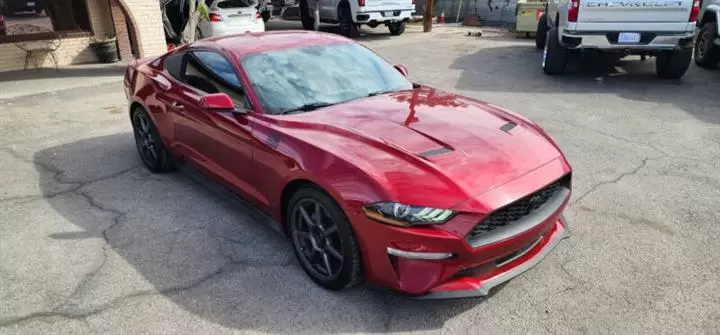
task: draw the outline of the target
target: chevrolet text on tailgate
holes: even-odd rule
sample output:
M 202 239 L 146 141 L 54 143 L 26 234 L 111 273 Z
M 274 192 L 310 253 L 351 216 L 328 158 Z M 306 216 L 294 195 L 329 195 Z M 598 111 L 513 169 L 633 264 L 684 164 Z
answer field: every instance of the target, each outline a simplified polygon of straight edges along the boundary
M 700 7 L 699 0 L 632 0 L 610 1 L 576 0 L 549 0 L 545 13 L 539 18 L 536 40 L 536 48 L 543 49 L 542 68 L 547 75 L 564 74 L 569 57 L 575 53 L 590 50 L 597 51 L 618 60 L 626 55 L 636 55 L 656 57 L 656 70 L 659 77 L 666 78 L 678 78 L 683 76 L 691 63 L 694 33 Z

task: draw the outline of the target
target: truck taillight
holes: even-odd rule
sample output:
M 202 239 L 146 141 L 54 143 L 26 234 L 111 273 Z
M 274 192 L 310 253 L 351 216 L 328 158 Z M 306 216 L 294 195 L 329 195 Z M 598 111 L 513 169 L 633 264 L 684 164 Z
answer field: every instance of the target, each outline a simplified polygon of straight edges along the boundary
M 580 0 L 571 0 L 570 9 L 569 7 L 568 14 L 568 21 L 571 22 L 577 22 L 578 19 L 579 9 Z
M 416 0 L 412 0 L 412 4 L 415 5 L 416 4 Z
M 700 10 L 700 0 L 694 0 L 693 2 L 693 6 L 692 6 L 688 22 L 695 22 L 697 21 Z
M 358 0 L 358 6 L 363 7 L 365 6 L 365 0 Z
M 261 19 L 262 17 L 260 12 L 256 12 L 256 14 L 255 18 L 257 19 Z
M 214 13 L 210 13 L 209 16 L 209 21 L 212 22 L 222 22 L 223 20 L 222 16 L 220 14 Z

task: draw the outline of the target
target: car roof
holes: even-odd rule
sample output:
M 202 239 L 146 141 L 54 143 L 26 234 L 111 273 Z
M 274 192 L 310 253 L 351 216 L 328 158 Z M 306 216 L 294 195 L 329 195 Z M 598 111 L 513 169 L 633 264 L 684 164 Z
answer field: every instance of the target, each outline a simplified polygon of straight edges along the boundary
M 228 54 L 233 54 L 238 57 L 243 57 L 247 55 L 264 52 L 278 50 L 308 46 L 333 44 L 340 43 L 355 43 L 353 40 L 334 34 L 313 31 L 293 30 L 286 31 L 273 31 L 257 33 L 249 33 L 209 38 L 198 41 L 192 44 L 191 47 L 198 48 L 211 48 L 220 50 Z

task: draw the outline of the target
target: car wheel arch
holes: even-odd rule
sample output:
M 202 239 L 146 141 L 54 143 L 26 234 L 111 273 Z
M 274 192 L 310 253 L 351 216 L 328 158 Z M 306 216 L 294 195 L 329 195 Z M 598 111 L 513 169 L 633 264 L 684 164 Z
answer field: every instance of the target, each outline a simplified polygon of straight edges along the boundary
M 140 108 L 141 108 L 147 111 L 147 108 L 141 103 L 137 101 L 132 101 L 129 108 L 129 116 L 131 119 L 137 109 Z

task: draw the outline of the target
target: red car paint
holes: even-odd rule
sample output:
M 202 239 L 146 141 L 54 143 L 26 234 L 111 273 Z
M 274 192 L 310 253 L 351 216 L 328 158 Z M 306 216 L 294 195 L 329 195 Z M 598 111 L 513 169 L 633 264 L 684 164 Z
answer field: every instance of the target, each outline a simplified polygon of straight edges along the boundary
M 345 211 L 359 240 L 366 280 L 410 294 L 433 298 L 487 295 L 489 289 L 523 272 L 543 259 L 568 233 L 562 213 L 570 197 L 569 187 L 556 207 L 538 222 L 503 239 L 474 248 L 465 239 L 477 224 L 491 213 L 525 197 L 561 178 L 570 178 L 571 168 L 559 148 L 540 127 L 521 116 L 484 102 L 421 86 L 414 89 L 361 99 L 304 113 L 283 116 L 264 114 L 260 108 L 249 113 L 209 112 L 200 108 L 201 96 L 163 72 L 164 56 L 133 62 L 126 71 L 125 90 L 132 107 L 143 106 L 150 114 L 172 155 L 194 165 L 253 204 L 278 222 L 283 222 L 283 194 L 295 181 L 309 181 L 322 187 Z M 321 33 L 288 31 L 262 33 L 207 39 L 179 48 L 165 55 L 193 48 L 216 50 L 231 60 L 253 105 L 260 106 L 240 63 L 242 57 L 271 50 L 332 43 L 355 43 L 342 37 Z M 361 206 L 378 201 L 390 201 L 460 211 L 458 215 L 443 225 L 405 228 L 382 224 L 366 217 Z M 439 260 L 418 260 L 388 255 L 388 248 L 417 252 L 452 252 L 454 258 Z M 425 158 L 421 153 L 444 148 L 449 152 Z M 509 261 L 497 265 L 497 260 L 517 252 L 524 249 Z M 510 131 L 501 129 L 508 124 L 514 125 Z

